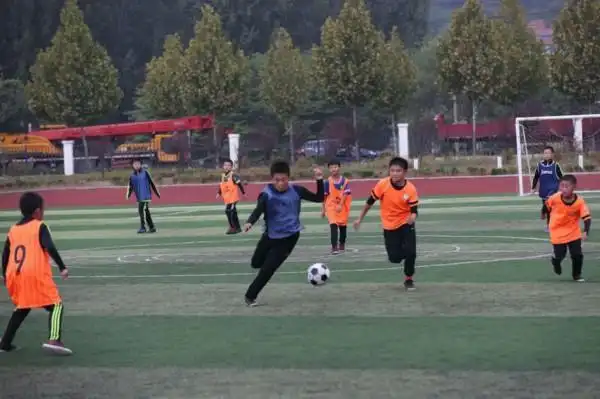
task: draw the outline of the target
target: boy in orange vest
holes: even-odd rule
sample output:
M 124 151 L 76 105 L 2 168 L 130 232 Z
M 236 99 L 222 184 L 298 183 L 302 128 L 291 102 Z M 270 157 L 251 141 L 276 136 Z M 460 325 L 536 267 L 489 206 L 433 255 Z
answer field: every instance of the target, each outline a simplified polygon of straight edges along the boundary
M 348 180 L 340 174 L 341 168 L 341 163 L 337 160 L 333 160 L 328 163 L 330 174 L 329 178 L 324 184 L 325 199 L 322 210 L 322 217 L 327 216 L 330 225 L 331 253 L 335 255 L 345 251 L 345 247 L 347 235 L 347 225 L 351 207 L 352 198 Z
M 239 220 L 236 206 L 240 199 L 239 191 L 245 196 L 245 191 L 239 176 L 233 173 L 233 161 L 230 159 L 226 159 L 223 164 L 223 171 L 216 198 L 221 197 L 226 205 L 225 211 L 229 225 L 229 227 L 225 234 L 236 234 L 242 232 Z
M 15 308 L 4 333 L 0 340 L 0 352 L 12 352 L 18 348 L 12 343 L 18 329 L 33 308 L 42 308 L 49 312 L 49 339 L 41 347 L 54 354 L 63 355 L 69 355 L 73 352 L 63 345 L 61 339 L 63 308 L 62 301 L 53 278 L 50 257 L 54 260 L 60 270 L 60 274 L 63 279 L 68 278 L 68 270 L 64 264 L 55 246 L 48 228 L 43 222 L 44 206 L 42 197 L 38 193 L 29 192 L 22 195 L 20 199 L 20 208 L 23 218 L 9 230 L 2 257 L 2 277 Z

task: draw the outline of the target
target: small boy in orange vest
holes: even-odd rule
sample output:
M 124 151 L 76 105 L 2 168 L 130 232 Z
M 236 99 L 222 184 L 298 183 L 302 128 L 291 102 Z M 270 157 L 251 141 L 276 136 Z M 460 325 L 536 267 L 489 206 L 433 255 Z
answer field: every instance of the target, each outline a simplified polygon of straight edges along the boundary
M 325 196 L 325 200 L 322 210 L 322 217 L 327 216 L 330 226 L 332 254 L 336 255 L 345 250 L 347 234 L 347 225 L 350 212 L 352 199 L 348 179 L 341 175 L 341 163 L 337 160 L 333 160 L 328 163 L 330 177 L 324 182 Z
M 236 234 L 242 232 L 239 220 L 236 206 L 240 199 L 239 191 L 245 196 L 245 191 L 243 185 L 239 176 L 233 173 L 233 161 L 230 159 L 226 159 L 223 164 L 223 171 L 216 198 L 221 197 L 226 205 L 225 212 L 229 224 L 229 228 L 226 232 L 226 234 Z

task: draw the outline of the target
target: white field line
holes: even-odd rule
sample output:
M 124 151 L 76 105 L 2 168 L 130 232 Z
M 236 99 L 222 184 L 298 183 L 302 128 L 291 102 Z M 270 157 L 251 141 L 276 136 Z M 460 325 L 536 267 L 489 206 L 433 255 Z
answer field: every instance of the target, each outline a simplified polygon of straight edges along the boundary
M 95 275 L 71 276 L 70 279 L 153 279 L 184 278 L 215 277 L 253 276 L 257 273 L 255 272 L 235 272 L 233 273 L 205 273 L 189 274 L 153 275 Z M 415 266 L 418 268 L 433 268 L 457 266 L 464 265 L 497 263 L 515 261 L 531 260 L 545 258 L 549 258 L 550 254 L 540 254 L 523 257 L 519 257 L 497 258 L 478 260 L 428 264 Z M 384 271 L 401 270 L 402 266 L 398 267 L 363 268 L 359 269 L 342 269 L 333 271 L 332 275 L 339 273 L 358 273 Z M 277 274 L 284 275 L 304 275 L 307 271 L 278 271 Z
M 488 207 L 503 208 L 507 206 L 519 205 L 526 206 L 538 206 L 540 202 L 539 197 L 509 197 L 505 198 L 491 197 L 449 197 L 447 198 L 425 198 L 420 201 L 421 205 L 452 204 L 458 204 L 462 207 L 469 208 L 468 204 L 489 203 Z M 119 207 L 64 209 L 53 210 L 51 208 L 44 213 L 48 216 L 62 216 L 69 215 L 78 216 L 102 214 L 131 214 L 137 212 L 135 203 L 131 203 L 128 207 Z M 196 206 L 160 206 L 160 203 L 155 203 L 151 205 L 152 213 L 157 215 L 172 214 L 215 212 L 224 212 L 224 205 L 214 205 L 200 204 Z M 323 205 L 307 202 L 303 202 L 302 209 L 318 209 Z M 0 217 L 14 217 L 18 216 L 18 210 L 13 211 L 0 211 Z M 238 205 L 238 210 L 252 210 L 256 204 L 252 203 L 244 203 Z M 354 200 L 351 207 L 359 209 L 364 205 L 364 200 Z M 588 200 L 600 199 L 600 196 L 588 196 L 584 198 Z M 439 208 L 442 209 L 452 209 L 450 208 Z

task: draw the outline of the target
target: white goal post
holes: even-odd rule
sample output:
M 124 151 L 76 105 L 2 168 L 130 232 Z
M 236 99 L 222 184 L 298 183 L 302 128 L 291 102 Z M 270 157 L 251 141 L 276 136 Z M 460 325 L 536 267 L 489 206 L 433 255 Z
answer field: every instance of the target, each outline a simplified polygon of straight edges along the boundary
M 537 162 L 530 150 L 529 146 L 533 146 L 532 142 L 534 137 L 544 145 L 553 145 L 556 141 L 562 144 L 576 155 L 579 168 L 583 169 L 583 154 L 596 150 L 596 142 L 595 137 L 598 133 L 598 143 L 600 143 L 600 114 L 582 114 L 580 115 L 543 116 L 527 117 L 516 117 L 515 122 L 516 154 L 519 196 L 523 196 L 529 194 L 529 187 L 525 187 L 525 176 L 529 185 L 530 184 Z M 545 135 L 533 135 L 528 132 L 527 123 L 542 125 L 541 129 Z M 593 144 L 590 149 L 584 137 L 584 129 L 586 137 L 590 137 Z M 566 135 L 564 127 L 572 127 L 572 134 L 570 129 Z M 569 119 L 573 124 L 565 123 Z M 584 127 L 584 120 L 587 122 Z M 536 149 L 536 153 L 541 151 Z

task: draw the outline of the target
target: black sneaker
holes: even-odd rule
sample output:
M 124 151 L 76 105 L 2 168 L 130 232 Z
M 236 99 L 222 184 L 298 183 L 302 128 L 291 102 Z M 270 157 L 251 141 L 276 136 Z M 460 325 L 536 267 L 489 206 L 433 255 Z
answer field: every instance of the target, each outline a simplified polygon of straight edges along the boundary
M 157 231 L 155 227 L 151 227 L 153 228 L 150 228 L 148 232 L 151 233 L 156 233 L 156 231 Z
M 411 291 L 416 289 L 415 284 L 414 286 L 414 282 L 412 279 L 408 279 L 404 281 L 404 286 L 407 291 Z
M 560 262 L 556 261 L 553 257 L 552 259 L 552 263 L 555 274 L 560 275 L 562 274 L 562 268 Z
M 12 344 L 6 348 L 0 347 L 0 353 L 5 353 L 17 351 L 20 348 Z M 1 338 L 3 337 L 0 337 L 0 341 L 1 343 Z
M 139 234 L 143 234 L 147 232 L 145 227 L 141 227 L 137 232 Z
M 248 297 L 245 297 L 245 302 L 248 307 L 253 307 L 257 306 L 257 304 L 256 300 L 249 299 Z
M 585 282 L 585 279 L 580 275 L 578 276 L 573 276 L 573 280 L 576 282 L 581 282 L 579 283 Z

